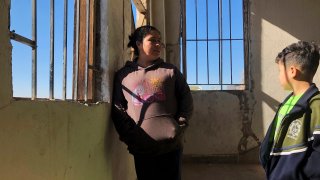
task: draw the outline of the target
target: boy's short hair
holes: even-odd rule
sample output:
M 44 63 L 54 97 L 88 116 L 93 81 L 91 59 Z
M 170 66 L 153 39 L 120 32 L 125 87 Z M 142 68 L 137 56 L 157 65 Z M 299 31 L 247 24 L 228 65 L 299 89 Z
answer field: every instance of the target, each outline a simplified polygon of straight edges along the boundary
M 300 67 L 300 70 L 302 74 L 302 78 L 305 80 L 312 80 L 312 79 L 316 72 L 319 64 L 319 46 L 314 43 L 311 43 L 303 41 L 299 41 L 288 46 L 281 51 L 276 58 L 275 62 L 277 63 L 282 62 L 286 66 L 292 65 L 296 65 Z

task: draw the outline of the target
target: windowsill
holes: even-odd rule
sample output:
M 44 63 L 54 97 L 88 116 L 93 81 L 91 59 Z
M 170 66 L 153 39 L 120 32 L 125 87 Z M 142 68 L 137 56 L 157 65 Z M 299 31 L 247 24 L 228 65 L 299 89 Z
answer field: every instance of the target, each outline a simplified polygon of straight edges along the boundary
M 242 84 L 240 85 L 189 85 L 191 91 L 242 91 L 246 90 L 246 86 Z
M 71 99 L 61 100 L 63 99 L 54 99 L 50 100 L 52 99 L 42 98 L 36 98 L 35 100 L 31 100 L 31 98 L 23 97 L 12 97 L 13 101 L 22 101 L 39 102 L 61 102 L 74 103 L 83 105 L 88 106 L 97 105 L 107 103 L 109 102 L 104 102 L 100 101 L 96 102 L 87 102 L 79 101 L 75 101 Z

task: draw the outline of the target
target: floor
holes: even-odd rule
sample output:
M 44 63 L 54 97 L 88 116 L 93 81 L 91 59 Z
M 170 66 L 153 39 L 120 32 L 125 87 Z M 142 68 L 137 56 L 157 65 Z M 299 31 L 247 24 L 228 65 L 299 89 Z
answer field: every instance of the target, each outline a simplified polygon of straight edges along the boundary
M 182 175 L 182 180 L 238 180 L 266 180 L 265 176 L 264 171 L 260 165 L 258 164 L 235 164 L 231 163 L 225 164 L 221 164 L 199 163 L 192 163 L 188 162 L 183 164 Z

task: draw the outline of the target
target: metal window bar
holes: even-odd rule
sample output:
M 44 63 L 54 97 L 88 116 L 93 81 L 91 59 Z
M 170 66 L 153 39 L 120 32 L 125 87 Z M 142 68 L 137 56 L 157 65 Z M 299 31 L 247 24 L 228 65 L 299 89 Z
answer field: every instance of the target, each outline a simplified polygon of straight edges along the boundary
M 62 98 L 64 100 L 66 100 L 66 93 L 67 69 L 67 29 L 69 28 L 67 28 L 68 6 L 68 0 L 64 0 L 64 28 L 63 45 L 63 81 Z
M 50 100 L 54 99 L 54 0 L 51 0 L 50 3 L 50 70 L 49 93 L 49 98 Z
M 35 43 L 35 47 L 32 47 L 32 94 L 31 99 L 33 100 L 37 98 L 37 49 L 36 45 L 37 39 L 37 2 L 38 1 L 34 0 L 32 2 L 32 38 Z
M 182 44 L 182 61 L 183 73 L 186 80 L 187 78 L 187 68 L 186 51 L 186 20 L 186 0 L 182 0 L 180 1 L 181 5 L 181 11 L 182 9 L 181 16 L 182 16 L 181 18 L 182 30 L 181 28 Z
M 189 83 L 189 85 L 243 85 L 245 84 L 237 83 L 222 83 L 224 84 L 216 83 L 209 83 L 211 84 L 204 83 L 200 83 L 196 84 L 192 83 Z
M 232 42 L 239 41 L 243 41 L 244 43 L 244 38 L 233 38 L 232 33 L 232 17 L 231 0 L 227 0 L 225 6 L 221 0 L 217 0 L 217 13 L 218 17 L 217 21 L 218 33 L 218 39 L 213 38 L 209 38 L 208 32 L 209 34 L 208 24 L 209 20 L 208 13 L 208 0 L 206 0 L 206 18 L 204 19 L 206 23 L 206 29 L 207 31 L 206 38 L 198 38 L 198 30 L 199 32 L 198 25 L 198 0 L 194 0 L 195 14 L 195 39 L 188 39 L 185 34 L 181 33 L 182 39 L 182 53 L 183 57 L 182 61 L 183 65 L 183 69 L 186 71 L 185 75 L 188 73 L 186 69 L 187 63 L 186 46 L 186 42 L 195 42 L 196 47 L 195 51 L 196 55 L 195 54 L 196 60 L 195 58 L 196 64 L 196 70 L 195 74 L 196 78 L 196 82 L 191 84 L 190 82 L 189 85 L 219 85 L 222 91 L 224 85 L 244 85 L 244 83 L 234 83 L 233 72 L 233 63 L 232 46 Z M 210 77 L 209 54 L 209 49 L 208 44 L 213 41 L 218 41 L 218 47 L 219 67 L 218 71 L 219 77 L 218 83 L 210 83 Z M 199 59 L 198 48 L 198 42 L 206 42 L 207 48 L 207 52 L 206 56 L 207 60 L 206 65 L 207 63 L 207 83 L 199 83 L 199 75 L 198 77 L 199 70 L 198 57 Z M 224 77 L 223 72 L 224 67 L 223 62 L 228 61 L 224 57 L 224 44 L 229 42 L 229 50 L 230 56 L 229 61 L 230 65 L 230 83 L 225 83 L 225 80 L 229 79 L 229 78 Z M 224 26 L 223 7 L 228 6 L 229 12 L 227 12 L 229 16 L 228 20 L 229 22 L 229 38 L 223 37 L 223 24 Z M 182 9 L 183 13 L 181 14 L 186 14 L 186 0 L 184 0 L 182 5 Z M 186 21 L 187 17 L 182 17 L 183 25 L 183 30 L 186 31 Z
M 243 39 L 237 38 L 229 39 L 231 38 L 225 38 L 217 39 L 210 38 L 206 39 L 187 39 L 187 41 L 205 41 L 203 42 L 210 41 L 228 41 L 232 40 L 232 41 L 236 40 L 240 40 L 243 41 Z
M 16 41 L 29 46 L 32 48 L 32 82 L 31 99 L 34 100 L 37 98 L 37 0 L 32 0 L 32 39 L 27 38 L 18 34 L 16 34 L 14 30 L 10 31 L 10 38 Z M 50 0 L 50 51 L 49 88 L 49 98 L 50 100 L 54 99 L 54 60 L 55 56 L 54 51 L 54 40 L 55 42 L 54 36 L 55 36 L 54 32 L 55 18 L 54 19 L 55 13 L 54 0 Z M 67 81 L 67 60 L 68 62 L 67 56 L 68 52 L 67 51 L 67 43 L 68 33 L 67 35 L 68 27 L 68 0 L 64 0 L 64 24 L 63 31 L 64 29 L 63 40 L 63 72 L 62 99 L 66 101 Z M 79 0 L 76 0 L 77 6 L 77 21 L 76 25 L 77 27 L 75 31 L 77 36 L 75 40 L 78 42 L 79 33 Z M 77 52 L 75 54 L 78 60 L 78 43 L 75 43 Z M 77 90 L 74 91 L 73 96 L 77 97 Z M 78 79 L 78 74 L 76 74 L 75 78 Z M 78 68 L 78 64 L 76 64 L 75 68 Z M 77 80 L 73 82 L 77 84 Z M 76 70 L 75 73 L 79 73 Z
M 209 34 L 208 30 L 209 32 L 208 23 L 208 0 L 206 0 L 206 25 L 207 23 L 206 28 L 206 46 L 207 58 L 206 56 L 207 60 L 207 81 L 208 85 L 210 83 L 209 68 L 209 53 L 208 38 Z
M 54 49 L 55 45 L 54 41 L 55 33 L 54 34 L 55 26 L 55 17 L 54 19 L 55 11 L 55 7 L 54 0 L 51 0 L 50 3 L 50 78 L 49 95 L 49 99 L 54 99 L 54 57 L 55 59 L 54 53 Z M 66 98 L 66 92 L 67 66 L 67 19 L 68 13 L 67 8 L 68 10 L 68 4 L 67 0 L 65 0 L 64 3 L 64 26 L 63 45 L 63 83 L 62 88 L 63 86 L 62 93 L 62 99 L 65 100 Z
M 221 40 L 220 39 L 219 42 L 219 83 L 222 84 L 223 80 L 222 74 L 223 68 L 222 70 L 223 66 L 222 67 L 223 63 L 222 64 L 223 57 L 223 52 L 222 47 L 223 45 Z M 222 0 L 218 0 L 218 21 L 219 25 L 218 23 L 219 31 L 219 37 L 218 35 L 219 39 L 223 38 L 222 37 L 222 29 L 223 31 L 222 26 Z M 222 90 L 222 86 L 221 84 L 221 88 Z
M 76 21 L 75 38 L 75 51 L 74 56 L 75 54 L 75 60 L 73 68 L 74 68 L 73 79 L 73 91 L 72 96 L 73 100 L 77 100 L 78 98 L 78 80 L 79 58 L 79 41 L 80 19 L 80 0 L 77 0 L 75 1 L 76 5 Z
M 51 0 L 50 3 L 50 78 L 49 95 L 49 99 L 54 99 L 54 57 L 55 59 L 54 53 L 54 49 L 55 45 L 54 41 L 55 35 L 54 31 L 55 29 L 55 17 L 54 19 L 55 13 L 55 4 L 54 0 Z M 63 38 L 63 77 L 62 83 L 63 81 L 62 88 L 62 99 L 66 101 L 67 81 L 67 40 L 68 20 L 67 22 L 68 16 L 68 0 L 64 0 L 64 24 L 63 31 L 64 29 Z
M 196 83 L 198 84 L 189 83 L 189 85 L 213 85 L 218 86 L 233 85 L 243 85 L 245 84 L 233 83 L 222 83 L 224 84 L 216 83 L 209 83 L 211 84 L 203 83 Z
M 33 100 L 37 98 L 37 22 L 37 5 L 36 7 L 37 2 L 36 0 L 32 0 L 32 39 L 30 39 L 15 33 L 15 30 L 10 31 L 10 39 L 14 40 L 21 43 L 31 47 L 32 49 L 32 74 L 31 85 L 32 91 L 31 89 L 32 94 L 31 95 L 31 99 Z
M 230 44 L 230 52 L 229 50 L 230 56 L 230 67 L 231 71 L 230 75 L 231 85 L 233 82 L 233 73 L 232 58 L 232 39 L 231 41 L 232 37 L 232 29 L 231 14 L 232 16 L 231 12 L 232 14 L 231 7 L 231 0 L 229 0 L 229 34 L 230 42 L 229 40 Z
M 198 39 L 198 17 L 197 6 L 198 2 L 199 1 L 195 0 L 195 9 L 196 19 L 195 17 L 196 21 L 196 39 Z M 198 85 L 198 41 L 196 41 L 196 82 Z
M 249 63 L 249 53 L 250 45 L 248 40 L 243 40 L 243 45 L 245 50 L 244 53 L 245 59 L 244 57 L 244 62 L 246 65 L 244 67 L 244 82 L 246 85 L 246 89 L 251 89 L 251 82 L 248 77 L 248 73 L 250 72 L 250 66 L 246 64 L 250 64 Z M 248 26 L 249 23 L 250 25 L 250 17 L 248 13 L 249 11 L 249 0 L 242 0 L 243 4 L 242 3 L 243 9 L 243 21 L 246 24 L 243 29 L 244 29 L 243 34 L 244 39 L 249 39 L 250 29 Z

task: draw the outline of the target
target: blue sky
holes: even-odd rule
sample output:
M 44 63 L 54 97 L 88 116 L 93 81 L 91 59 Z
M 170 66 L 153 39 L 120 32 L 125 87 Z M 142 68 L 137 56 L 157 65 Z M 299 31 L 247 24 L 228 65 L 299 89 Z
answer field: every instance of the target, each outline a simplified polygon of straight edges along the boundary
M 196 42 L 192 41 L 188 41 L 186 50 L 187 54 L 187 65 L 188 77 L 187 81 L 192 84 L 196 83 L 196 72 L 198 72 L 198 83 L 219 83 L 219 43 L 211 40 L 208 44 L 208 62 L 207 59 L 207 42 L 198 42 L 198 70 L 196 70 Z M 50 52 L 50 0 L 37 0 L 38 26 L 38 57 L 37 68 L 38 72 L 37 89 L 37 98 L 49 98 L 49 74 Z M 196 38 L 196 20 L 194 3 L 197 2 L 198 22 L 197 26 L 198 38 L 203 39 L 207 38 L 212 39 L 218 38 L 218 25 L 217 9 L 218 7 L 217 0 L 208 0 L 208 34 L 206 27 L 206 21 L 199 21 L 206 18 L 206 0 L 187 0 L 187 40 Z M 13 46 L 12 55 L 12 63 L 13 93 L 14 97 L 31 97 L 31 48 L 15 41 L 11 41 Z M 55 52 L 54 63 L 55 69 L 54 92 L 54 96 L 57 100 L 62 98 L 63 68 L 63 18 L 64 0 L 55 0 Z M 31 0 L 11 0 L 11 23 L 10 30 L 15 30 L 15 32 L 31 39 L 31 16 Z M 73 24 L 74 0 L 68 0 L 68 49 L 67 56 L 68 60 L 67 69 L 67 99 L 71 99 L 72 95 L 73 37 Z M 243 83 L 243 71 L 244 67 L 243 54 L 243 41 L 232 41 L 232 69 L 233 83 Z M 232 38 L 242 38 L 243 33 L 242 16 L 242 1 L 238 0 L 232 0 L 231 9 L 232 9 L 231 22 L 231 27 Z M 231 83 L 230 45 L 229 41 L 223 41 L 223 83 Z M 223 23 L 223 38 L 230 38 L 229 8 L 228 4 L 229 0 L 222 0 Z M 207 71 L 209 68 L 209 80 L 207 77 Z
M 204 84 L 219 84 L 219 41 L 209 41 L 209 43 L 202 41 L 198 42 L 192 41 L 188 41 L 196 38 L 201 39 L 219 39 L 218 22 L 218 0 L 186 0 L 187 37 L 187 68 L 188 76 L 187 80 L 189 84 L 197 84 L 195 83 Z M 231 83 L 231 67 L 232 69 L 232 83 L 237 84 L 243 83 L 244 64 L 243 41 L 235 40 L 231 41 L 231 47 L 229 40 L 224 40 L 222 43 L 222 52 L 223 57 L 222 62 L 222 83 L 225 84 Z M 231 38 L 230 34 L 229 0 L 222 0 L 222 39 L 241 39 L 243 38 L 242 1 L 238 0 L 231 0 Z M 197 54 L 196 51 L 198 45 L 198 69 L 196 69 L 196 59 Z M 208 13 L 208 31 L 207 28 L 207 24 L 206 17 Z M 230 57 L 232 57 L 232 64 L 231 66 Z M 208 8 L 206 8 L 206 2 L 208 2 Z M 209 70 L 209 80 L 208 77 L 208 68 Z M 197 6 L 195 6 L 195 2 L 197 2 Z M 232 49 L 230 54 L 230 48 Z M 196 19 L 198 20 L 196 24 Z
M 37 0 L 37 9 L 38 17 L 37 21 L 38 25 L 37 29 L 38 45 L 37 70 L 38 70 L 37 91 L 38 98 L 49 98 L 49 81 L 50 47 L 50 0 Z M 13 89 L 13 95 L 16 97 L 31 97 L 31 75 L 32 71 L 31 66 L 32 57 L 31 52 L 31 47 L 12 40 L 11 42 L 13 47 L 12 52 L 12 67 Z M 63 69 L 63 19 L 64 0 L 55 0 L 55 47 L 54 52 L 55 56 L 54 61 L 55 70 L 54 77 L 55 77 L 54 84 L 55 88 L 54 89 L 56 99 L 62 99 Z M 10 30 L 15 30 L 15 32 L 31 39 L 32 37 L 32 27 L 31 0 L 11 0 L 11 12 Z M 67 49 L 68 47 L 67 57 L 68 61 L 67 66 L 67 99 L 71 99 L 72 95 L 72 76 L 73 54 L 73 15 L 74 1 L 70 0 L 68 2 L 68 40 Z

